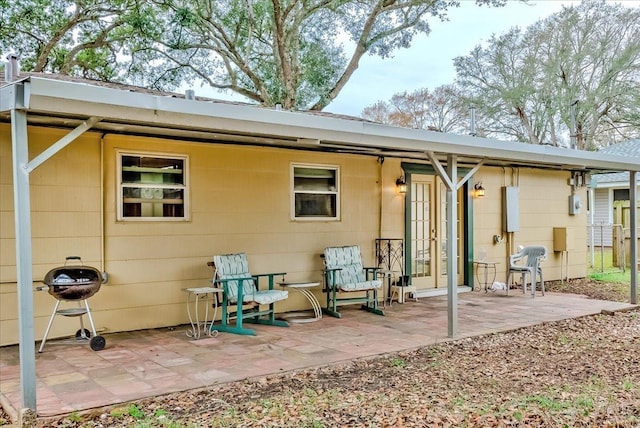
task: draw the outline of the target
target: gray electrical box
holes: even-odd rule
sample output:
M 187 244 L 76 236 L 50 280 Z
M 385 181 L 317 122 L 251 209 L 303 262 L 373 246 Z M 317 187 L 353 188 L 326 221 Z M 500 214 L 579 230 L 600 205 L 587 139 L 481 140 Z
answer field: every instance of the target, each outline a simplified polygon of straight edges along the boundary
M 582 202 L 580 197 L 576 195 L 570 195 L 569 198 L 569 215 L 576 215 L 580 214 L 582 206 Z
M 514 232 L 519 231 L 519 188 L 514 186 L 506 186 L 502 188 L 502 226 L 504 232 Z

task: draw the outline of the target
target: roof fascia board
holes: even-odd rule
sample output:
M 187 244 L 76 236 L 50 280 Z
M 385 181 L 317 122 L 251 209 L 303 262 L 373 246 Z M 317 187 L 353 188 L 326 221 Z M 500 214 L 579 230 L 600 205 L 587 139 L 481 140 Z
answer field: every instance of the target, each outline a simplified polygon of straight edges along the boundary
M 499 159 L 515 163 L 519 161 L 547 165 L 561 165 L 567 169 L 583 169 L 587 168 L 629 171 L 640 171 L 640 163 L 630 162 L 627 157 L 555 147 L 526 144 L 397 127 L 373 123 L 311 115 L 299 112 L 280 111 L 256 106 L 237 105 L 226 103 L 199 101 L 127 91 L 84 84 L 31 77 L 31 108 L 36 111 L 75 114 L 127 120 L 133 122 L 161 124 L 169 126 L 187 126 L 222 131 L 258 134 L 289 138 L 308 138 L 322 141 L 335 142 L 389 149 L 452 154 L 483 158 Z

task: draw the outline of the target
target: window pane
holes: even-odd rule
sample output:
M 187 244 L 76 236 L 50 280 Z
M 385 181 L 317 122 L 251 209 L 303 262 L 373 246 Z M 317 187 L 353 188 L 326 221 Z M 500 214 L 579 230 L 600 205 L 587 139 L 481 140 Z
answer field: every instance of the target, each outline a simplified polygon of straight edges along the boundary
M 183 183 L 184 163 L 184 159 L 157 158 L 132 156 L 122 156 L 122 179 L 123 183 Z
M 304 168 L 294 167 L 294 190 L 301 190 L 332 191 L 336 191 L 336 170 L 313 168 Z
M 123 190 L 123 195 L 125 202 L 132 202 L 126 199 L 142 199 L 136 202 L 144 202 L 141 200 L 161 200 L 165 203 L 183 203 L 183 198 L 184 190 L 182 189 L 155 188 L 149 187 L 139 188 L 141 187 L 125 187 Z
M 295 194 L 295 213 L 296 217 L 337 217 L 336 204 L 337 198 L 335 194 Z
M 614 189 L 613 194 L 614 192 L 614 201 L 625 201 L 630 200 L 630 194 L 629 189 Z

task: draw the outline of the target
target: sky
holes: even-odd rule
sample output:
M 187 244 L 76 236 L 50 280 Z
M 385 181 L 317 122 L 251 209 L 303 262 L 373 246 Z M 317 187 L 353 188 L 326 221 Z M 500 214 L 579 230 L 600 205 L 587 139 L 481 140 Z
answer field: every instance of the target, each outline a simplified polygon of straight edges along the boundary
M 575 1 L 549 0 L 531 0 L 528 4 L 515 0 L 509 0 L 506 6 L 500 8 L 479 6 L 472 0 L 460 0 L 461 7 L 448 10 L 449 21 L 443 22 L 435 19 L 430 22 L 431 34 L 418 36 L 409 48 L 396 51 L 393 57 L 385 59 L 368 55 L 361 59 L 359 67 L 339 95 L 324 111 L 359 116 L 364 108 L 380 100 L 388 101 L 395 93 L 423 88 L 433 89 L 438 86 L 453 83 L 455 77 L 454 58 L 468 54 L 475 46 L 488 40 L 492 34 L 501 34 L 515 26 L 525 28 L 543 18 L 561 10 L 563 5 L 579 4 Z

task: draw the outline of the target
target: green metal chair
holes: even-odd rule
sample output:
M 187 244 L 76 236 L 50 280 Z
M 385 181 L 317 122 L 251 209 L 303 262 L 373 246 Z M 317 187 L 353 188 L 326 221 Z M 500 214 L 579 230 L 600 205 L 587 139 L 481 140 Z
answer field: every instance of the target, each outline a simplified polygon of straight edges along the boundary
M 243 327 L 243 320 L 252 323 L 287 327 L 288 323 L 284 321 L 275 319 L 275 302 L 287 299 L 288 295 L 287 290 L 274 290 L 274 277 L 280 276 L 284 277 L 285 273 L 275 273 L 252 275 L 249 270 L 247 257 L 245 253 L 238 253 L 214 256 L 212 265 L 215 270 L 214 283 L 223 289 L 222 305 L 221 326 L 210 327 L 219 331 L 245 335 L 255 335 L 255 330 Z M 268 278 L 268 289 L 259 290 L 259 279 L 264 277 Z M 236 309 L 234 313 L 229 312 L 229 306 L 236 305 Z M 229 324 L 229 320 L 235 318 L 235 324 Z M 248 309 L 244 308 L 245 305 L 253 305 Z M 267 304 L 269 309 L 263 309 Z
M 382 287 L 382 280 L 377 278 L 378 267 L 363 267 L 359 246 L 344 246 L 342 247 L 326 247 L 323 256 L 324 264 L 325 290 L 327 297 L 325 312 L 330 315 L 340 318 L 341 314 L 338 310 L 338 303 L 363 303 L 361 309 L 380 315 L 385 314 L 378 306 L 378 292 Z M 338 293 L 351 293 L 364 292 L 364 296 L 356 297 L 338 297 Z

